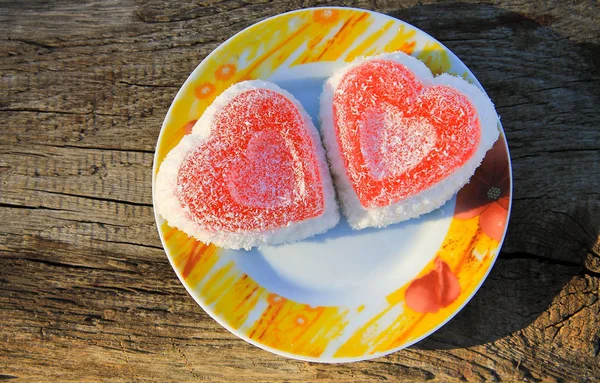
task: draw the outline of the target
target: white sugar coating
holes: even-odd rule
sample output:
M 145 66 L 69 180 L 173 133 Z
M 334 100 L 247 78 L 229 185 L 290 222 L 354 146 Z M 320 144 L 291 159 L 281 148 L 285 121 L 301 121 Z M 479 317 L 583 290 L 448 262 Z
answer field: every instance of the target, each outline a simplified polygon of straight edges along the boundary
M 297 241 L 326 231 L 339 223 L 339 214 L 332 182 L 320 136 L 311 119 L 302 106 L 291 94 L 270 82 L 254 80 L 237 83 L 229 88 L 216 98 L 193 127 L 191 134 L 184 136 L 177 146 L 169 152 L 160 166 L 156 180 L 155 199 L 158 213 L 165 218 L 170 226 L 175 227 L 200 241 L 231 249 L 249 249 L 255 246 L 272 245 Z M 263 89 L 274 91 L 282 95 L 294 104 L 303 119 L 303 124 L 308 133 L 316 152 L 315 156 L 320 174 L 324 205 L 324 210 L 320 215 L 297 222 L 287 221 L 286 226 L 263 230 L 214 231 L 201 226 L 190 216 L 191 210 L 178 199 L 178 175 L 187 155 L 208 142 L 215 133 L 212 130 L 217 114 L 237 96 L 248 90 Z M 318 189 L 319 185 L 300 185 L 297 189 L 305 193 L 309 187 Z M 235 219 L 236 212 L 230 209 L 221 213 L 231 219 Z M 231 197 L 248 199 L 242 190 L 237 190 L 238 195 Z M 273 193 L 273 197 L 286 197 L 286 191 L 282 193 Z M 297 166 L 303 166 L 298 158 L 292 153 Z M 215 189 L 214 194 L 215 199 L 224 191 Z M 254 219 L 259 223 L 263 218 L 258 214 Z M 270 197 L 268 190 L 263 197 Z M 255 149 L 260 150 L 259 142 Z M 286 205 L 278 202 L 278 206 Z M 297 174 L 296 167 L 293 174 Z
M 397 176 L 417 166 L 433 148 L 437 139 L 435 128 L 422 117 L 405 118 L 391 107 L 382 106 L 384 113 L 370 113 L 365 116 L 364 120 L 359 122 L 359 131 L 361 151 L 365 157 L 366 164 L 374 179 L 380 180 L 390 176 Z
M 241 162 L 242 166 L 234 167 L 227 176 L 227 184 L 232 197 L 238 204 L 262 208 L 273 208 L 290 205 L 294 199 L 294 194 L 299 194 L 297 198 L 302 198 L 303 187 L 299 187 L 303 181 L 301 169 L 294 169 L 294 164 L 290 155 L 285 156 L 285 152 L 280 150 L 280 146 L 285 146 L 285 142 L 278 133 L 271 131 L 262 131 L 251 137 L 246 150 L 247 160 Z M 275 166 L 283 171 L 265 173 L 261 170 L 273 166 L 273 162 L 276 162 Z M 246 168 L 251 170 L 245 172 Z M 250 174 L 251 179 L 247 179 Z
M 356 60 L 333 74 L 324 85 L 320 101 L 320 109 L 321 131 L 334 181 L 344 214 L 353 229 L 362 229 L 368 227 L 383 227 L 425 214 L 442 206 L 456 194 L 469 180 L 499 135 L 498 126 L 499 118 L 490 99 L 482 90 L 459 77 L 447 74 L 435 77 L 423 62 L 402 52 L 395 52 Z M 426 87 L 442 85 L 455 89 L 467 97 L 477 112 L 481 132 L 479 144 L 474 153 L 465 163 L 443 179 L 422 191 L 411 195 L 397 202 L 382 206 L 366 208 L 361 204 L 348 176 L 337 140 L 334 125 L 333 100 L 339 85 L 346 74 L 355 67 L 372 60 L 390 60 L 401 64 L 413 72 L 416 78 Z M 388 174 L 396 175 L 409 170 L 425 156 L 435 143 L 427 124 L 421 124 L 418 130 L 422 136 L 409 139 L 402 137 L 397 142 L 383 134 L 384 147 L 374 148 L 369 145 L 375 142 L 361 143 L 361 150 L 374 177 L 383 177 Z M 395 152 L 409 148 L 417 149 L 416 145 L 423 145 L 414 153 L 401 155 L 406 163 L 389 164 L 382 166 L 380 162 L 376 163 L 377 157 L 393 156 Z M 380 116 L 376 126 L 370 129 L 384 129 L 397 118 L 390 112 L 384 117 Z M 413 125 L 409 121 L 402 123 L 416 126 L 421 122 L 415 120 Z M 361 139 L 370 135 L 360 134 Z M 412 128 L 400 126 L 400 130 Z M 360 130 L 364 125 L 364 121 L 359 126 Z M 384 105 L 381 109 L 387 110 Z

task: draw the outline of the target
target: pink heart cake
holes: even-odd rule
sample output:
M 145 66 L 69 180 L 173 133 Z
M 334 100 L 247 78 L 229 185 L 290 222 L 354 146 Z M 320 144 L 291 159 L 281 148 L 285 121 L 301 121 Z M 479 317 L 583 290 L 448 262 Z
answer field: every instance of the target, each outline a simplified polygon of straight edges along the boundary
M 155 201 L 159 213 L 172 225 L 203 242 L 234 249 L 295 241 L 326 231 L 337 224 L 339 217 L 332 183 L 318 132 L 300 103 L 290 94 L 272 83 L 261 81 L 245 81 L 232 86 L 220 95 L 196 123 L 193 128 L 167 156 L 161 165 L 156 180 Z
M 490 100 L 479 88 L 458 77 L 445 74 L 435 77 L 422 62 L 401 52 L 355 61 L 337 72 L 326 82 L 321 99 L 320 115 L 323 139 L 344 213 L 353 228 L 382 227 L 430 212 L 447 202 L 470 178 L 498 137 L 498 117 Z

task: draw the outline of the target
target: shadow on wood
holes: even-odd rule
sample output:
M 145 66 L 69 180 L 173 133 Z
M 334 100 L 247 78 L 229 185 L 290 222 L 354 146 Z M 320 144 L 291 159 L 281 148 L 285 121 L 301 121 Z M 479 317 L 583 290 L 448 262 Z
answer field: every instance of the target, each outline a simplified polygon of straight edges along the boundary
M 490 343 L 527 327 L 549 308 L 562 288 L 577 275 L 598 275 L 598 231 L 600 227 L 599 178 L 596 164 L 600 161 L 600 140 L 598 136 L 595 106 L 600 104 L 600 94 L 598 90 L 600 49 L 596 44 L 574 42 L 546 25 L 555 18 L 550 15 L 531 18 L 490 5 L 476 4 L 442 4 L 420 6 L 398 10 L 390 9 L 387 13 L 421 28 L 442 41 L 472 70 L 495 103 L 508 138 L 513 164 L 514 190 L 511 222 L 502 253 L 487 280 L 469 304 L 447 325 L 414 347 L 418 349 L 452 349 Z

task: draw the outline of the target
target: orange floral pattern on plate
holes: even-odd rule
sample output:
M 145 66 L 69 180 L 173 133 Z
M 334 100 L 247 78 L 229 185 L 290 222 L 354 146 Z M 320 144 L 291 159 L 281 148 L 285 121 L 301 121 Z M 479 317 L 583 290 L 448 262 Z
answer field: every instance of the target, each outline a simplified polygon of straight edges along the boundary
M 508 216 L 508 209 L 510 201 L 510 176 L 509 165 L 506 159 L 508 155 L 504 143 L 501 138 L 494 144 L 469 182 L 457 195 L 456 219 L 469 219 L 479 215 L 481 229 L 484 233 L 495 240 L 500 241 L 504 232 Z
M 229 79 L 234 76 L 237 69 L 235 64 L 226 64 L 217 68 L 217 69 L 215 73 L 215 77 L 219 80 L 224 81 Z

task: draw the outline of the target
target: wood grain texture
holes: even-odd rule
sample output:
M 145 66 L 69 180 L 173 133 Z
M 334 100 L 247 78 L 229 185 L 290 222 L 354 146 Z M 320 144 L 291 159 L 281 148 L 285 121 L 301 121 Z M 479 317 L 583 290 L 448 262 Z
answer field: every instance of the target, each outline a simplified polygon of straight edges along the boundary
M 154 224 L 151 200 L 151 171 L 153 152 L 163 118 L 179 87 L 201 60 L 229 36 L 264 18 L 297 8 L 343 2 L 303 1 L 85 1 L 0 1 L 0 366 L 0 380 L 36 382 L 103 381 L 125 382 L 166 381 L 340 382 L 397 381 L 591 382 L 600 380 L 600 7 L 597 1 L 475 1 L 455 2 L 359 0 L 342 4 L 385 12 L 420 27 L 446 44 L 471 68 L 498 107 L 510 145 L 514 175 L 514 203 L 508 236 L 496 265 L 478 294 L 458 316 L 431 337 L 406 350 L 376 360 L 347 365 L 325 365 L 288 360 L 251 346 L 227 332 L 199 308 L 180 285 L 164 254 Z

